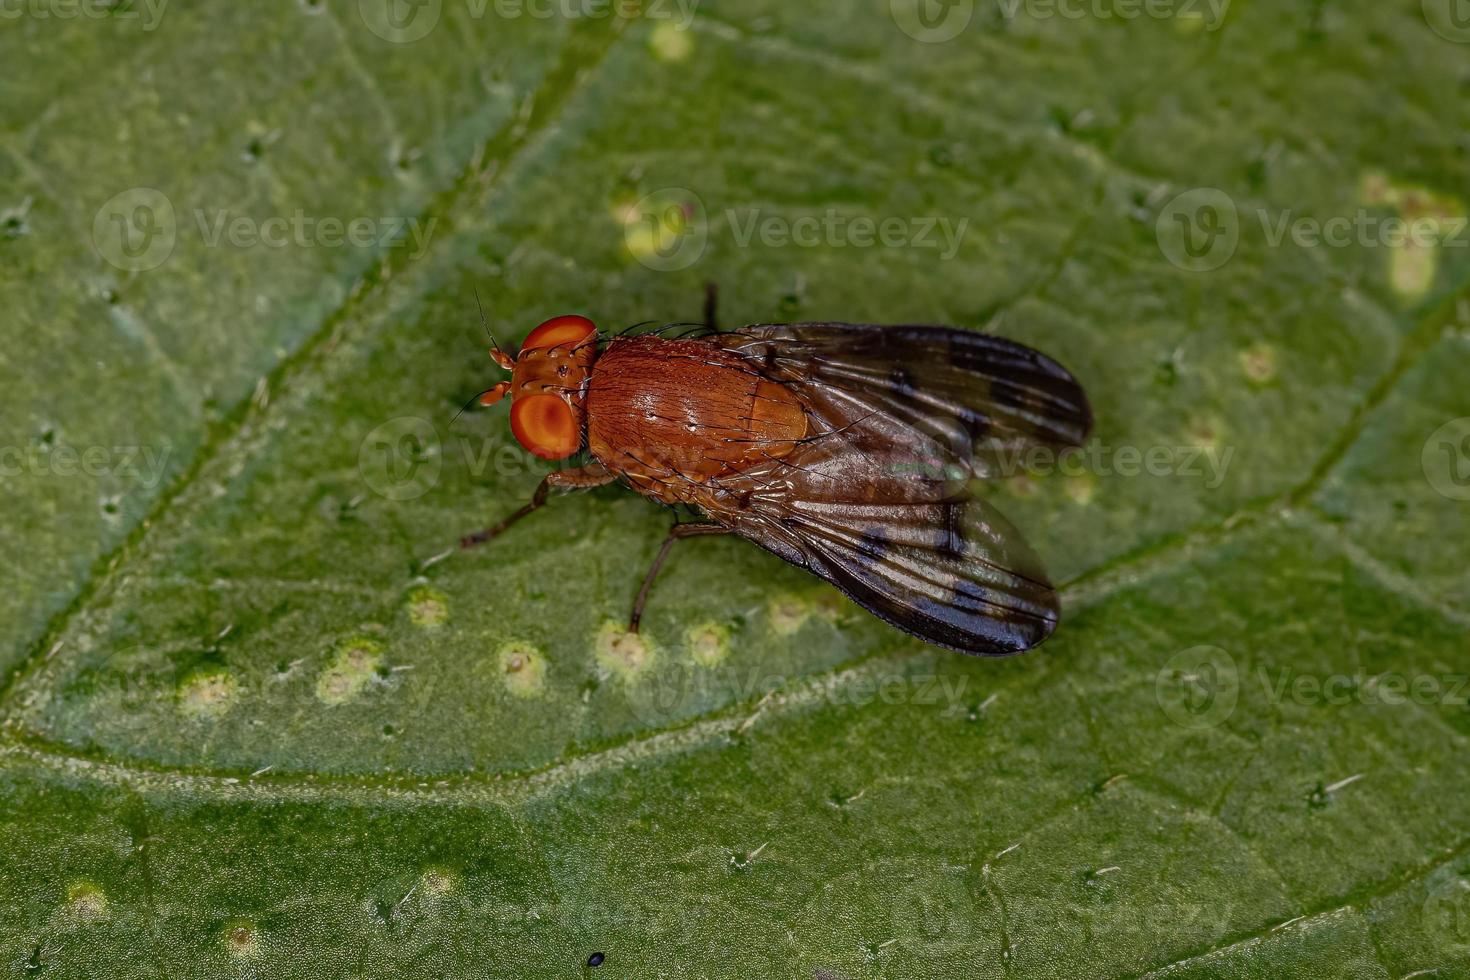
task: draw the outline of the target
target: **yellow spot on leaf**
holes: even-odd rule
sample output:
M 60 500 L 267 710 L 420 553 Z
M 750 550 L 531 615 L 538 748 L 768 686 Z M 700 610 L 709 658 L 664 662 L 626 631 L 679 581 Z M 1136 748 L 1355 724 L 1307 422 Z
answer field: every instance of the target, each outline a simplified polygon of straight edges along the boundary
M 381 648 L 375 641 L 362 637 L 354 637 L 340 643 L 332 661 L 319 677 L 316 687 L 317 698 L 329 705 L 342 704 L 355 698 L 371 683 L 381 662 Z
M 408 598 L 408 610 L 411 622 L 418 626 L 434 628 L 444 625 L 448 618 L 448 599 L 442 592 L 427 586 L 419 586 L 411 591 Z
M 436 866 L 426 869 L 421 875 L 419 885 L 420 891 L 429 896 L 439 896 L 453 891 L 456 886 L 456 875 L 446 868 Z
M 68 917 L 79 923 L 90 923 L 100 921 L 107 917 L 109 909 L 109 901 L 103 889 L 92 881 L 78 881 L 69 886 L 65 911 Z
M 1088 472 L 1068 476 L 1063 484 L 1065 492 L 1070 499 L 1077 504 L 1085 506 L 1091 502 L 1095 491 L 1096 481 L 1095 475 Z
M 1221 444 L 1221 437 L 1224 427 L 1217 419 L 1201 417 L 1192 421 L 1186 431 L 1185 435 L 1188 445 L 1204 450 L 1217 450 Z
M 598 662 L 613 673 L 625 678 L 636 676 L 648 668 L 654 660 L 654 651 L 641 634 L 630 633 L 618 624 L 609 622 L 603 625 L 596 638 L 595 649 Z
M 189 716 L 202 719 L 214 719 L 224 714 L 234 699 L 237 689 L 235 679 L 222 670 L 192 674 L 183 681 L 178 690 L 178 702 L 181 711 Z
M 546 660 L 538 650 L 527 644 L 514 642 L 501 647 L 498 656 L 499 671 L 507 690 L 516 697 L 531 698 L 539 696 L 545 689 Z
M 1263 385 L 1274 379 L 1277 373 L 1276 354 L 1275 348 L 1270 344 L 1260 341 L 1240 353 L 1241 368 L 1247 379 L 1256 384 Z
M 1395 292 L 1408 299 L 1417 299 L 1425 295 L 1432 286 L 1437 272 L 1439 247 L 1435 245 L 1427 246 L 1412 242 L 1407 242 L 1392 250 L 1390 270 L 1390 283 Z
M 1391 288 L 1406 300 L 1415 301 L 1427 294 L 1432 287 L 1437 275 L 1441 251 L 1446 241 L 1462 242 L 1466 232 L 1467 218 L 1463 204 L 1453 197 L 1437 194 L 1421 186 L 1395 183 L 1383 173 L 1369 172 L 1360 179 L 1360 201 L 1367 206 L 1396 210 L 1403 225 L 1392 238 L 1385 232 L 1380 243 L 1390 247 L 1388 276 Z
M 694 660 L 704 666 L 711 667 L 723 661 L 729 653 L 729 630 L 723 625 L 712 623 L 691 627 L 686 634 L 686 643 Z
M 670 20 L 663 20 L 651 32 L 649 44 L 655 56 L 664 61 L 677 62 L 686 60 L 693 51 L 693 38 L 689 30 Z
M 769 604 L 768 613 L 772 629 L 779 635 L 789 635 L 795 632 L 806 622 L 812 611 L 810 603 L 800 596 L 787 595 L 774 598 Z

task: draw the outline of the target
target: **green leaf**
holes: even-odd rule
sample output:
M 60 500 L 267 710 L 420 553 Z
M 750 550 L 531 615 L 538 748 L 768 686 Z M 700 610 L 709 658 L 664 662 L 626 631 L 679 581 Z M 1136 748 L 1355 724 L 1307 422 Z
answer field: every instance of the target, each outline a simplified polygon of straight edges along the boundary
M 1447 3 L 1093 5 L 725 2 L 588 8 L 573 18 L 533 5 L 307 0 L 294 4 L 31 4 L 0 23 L 7 79 L 0 137 L 0 282 L 11 338 L 0 361 L 7 557 L 0 579 L 0 655 L 8 669 L 0 750 L 0 960 L 25 976 L 570 976 L 599 951 L 605 976 L 1470 976 L 1470 696 L 1464 532 L 1470 473 L 1470 263 L 1463 249 L 1467 48 Z M 507 345 L 552 313 L 582 311 L 605 326 L 695 319 L 709 279 L 721 284 L 724 323 L 801 319 L 948 323 L 1005 334 L 1057 355 L 1087 384 L 1100 424 L 1083 459 L 1036 460 L 986 489 L 1043 553 L 1065 596 L 1064 627 L 1044 648 L 1012 661 L 980 661 L 921 646 L 753 546 L 720 538 L 681 543 L 654 592 L 640 640 L 617 628 L 670 519 L 664 509 L 616 487 L 562 497 L 489 547 L 457 554 L 454 541 L 522 504 L 547 468 L 515 448 L 502 407 L 451 418 L 495 379 L 476 308 Z M 1440 238 L 1410 247 L 1383 238 L 1388 218 L 1425 221 Z M 1354 219 L 1344 242 L 1311 242 L 1300 233 L 1333 218 Z

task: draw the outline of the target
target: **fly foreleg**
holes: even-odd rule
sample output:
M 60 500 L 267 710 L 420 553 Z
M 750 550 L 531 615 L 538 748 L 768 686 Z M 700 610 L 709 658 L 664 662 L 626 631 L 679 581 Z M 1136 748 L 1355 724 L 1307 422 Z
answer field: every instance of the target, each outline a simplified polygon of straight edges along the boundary
M 529 502 L 496 524 L 482 531 L 461 537 L 460 548 L 465 549 L 487 542 L 501 534 L 521 519 L 544 505 L 552 488 L 579 489 L 591 488 L 613 482 L 616 477 L 599 463 L 592 463 L 582 467 L 549 473 L 538 485 Z

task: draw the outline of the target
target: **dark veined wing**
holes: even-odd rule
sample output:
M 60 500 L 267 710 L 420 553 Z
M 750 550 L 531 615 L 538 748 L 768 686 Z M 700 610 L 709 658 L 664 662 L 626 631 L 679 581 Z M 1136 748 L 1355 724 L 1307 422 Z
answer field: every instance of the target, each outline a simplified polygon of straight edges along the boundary
M 1003 656 L 1022 652 L 1046 640 L 1058 622 L 1058 599 L 1034 555 L 1014 527 L 986 502 L 974 497 L 938 502 L 851 503 L 792 498 L 782 501 L 757 496 L 743 513 L 721 517 L 737 534 L 824 578 L 880 618 L 929 642 L 974 655 Z
M 1004 338 L 950 327 L 802 323 L 757 325 L 709 338 L 751 360 L 761 372 L 794 388 L 819 417 L 849 419 L 878 412 L 911 432 L 909 448 L 943 466 L 958 464 L 984 477 L 1014 473 L 1019 452 L 1034 444 L 1059 448 L 1082 445 L 1092 429 L 1092 412 L 1082 387 L 1065 368 L 1044 354 Z
M 873 614 L 927 641 L 971 654 L 1001 656 L 1028 650 L 1048 637 L 1058 622 L 1059 601 L 1038 559 L 1012 524 L 971 489 L 972 476 L 993 473 L 1001 451 L 1038 444 L 1058 447 L 1081 444 L 1091 428 L 1091 409 L 1077 381 L 1055 361 L 1027 347 L 1002 339 L 948 328 L 797 324 L 756 326 L 709 338 L 746 356 L 757 371 L 795 391 L 808 413 L 812 431 L 797 445 L 771 445 L 769 461 L 719 480 L 719 490 L 739 506 L 723 509 L 718 517 L 738 534 L 830 581 Z

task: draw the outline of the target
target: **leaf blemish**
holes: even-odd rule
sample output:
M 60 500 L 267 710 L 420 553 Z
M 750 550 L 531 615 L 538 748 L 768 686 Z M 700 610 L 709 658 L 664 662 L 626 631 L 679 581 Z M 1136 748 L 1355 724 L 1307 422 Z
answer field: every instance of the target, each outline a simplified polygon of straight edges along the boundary
M 217 718 L 225 712 L 233 701 L 237 691 L 237 684 L 233 677 L 224 671 L 211 671 L 192 674 L 184 679 L 178 687 L 178 701 L 180 710 L 193 717 L 203 719 Z
M 361 636 L 350 638 L 340 643 L 333 661 L 321 674 L 316 685 L 316 693 L 319 700 L 328 705 L 337 705 L 353 699 L 377 676 L 382 657 L 381 647 L 376 641 Z
M 84 880 L 73 883 L 68 889 L 65 911 L 70 919 L 82 923 L 90 923 L 100 921 L 108 916 L 109 902 L 103 889 L 94 882 Z
M 729 630 L 724 626 L 713 622 L 690 628 L 686 635 L 687 645 L 695 661 L 706 667 L 712 667 L 723 661 L 729 653 Z
M 599 663 L 613 673 L 626 678 L 637 676 L 646 670 L 654 661 L 654 653 L 650 645 L 641 634 L 631 633 L 616 623 L 608 622 L 600 629 L 595 642 L 596 657 Z
M 768 608 L 768 615 L 772 628 L 778 635 L 787 636 L 797 631 L 806 621 L 812 612 L 810 604 L 803 598 L 793 595 L 785 595 L 773 599 Z
M 1213 418 L 1197 418 L 1190 424 L 1186 434 L 1188 444 L 1203 450 L 1218 450 L 1221 444 L 1222 431 L 1224 427 L 1222 422 Z
M 524 643 L 514 642 L 501 647 L 498 656 L 499 669 L 507 690 L 516 697 L 525 698 L 537 697 L 544 693 L 546 665 L 545 657 L 536 648 Z
M 1096 483 L 1096 477 L 1090 473 L 1083 473 L 1073 476 L 1068 476 L 1064 485 L 1064 490 L 1067 495 L 1074 503 L 1084 506 L 1091 502 L 1094 495 Z
M 425 895 L 436 896 L 446 894 L 454 890 L 456 886 L 456 877 L 452 871 L 442 867 L 432 867 L 425 870 L 420 877 L 419 888 Z
M 667 62 L 678 62 L 686 60 L 692 52 L 693 40 L 690 31 L 681 27 L 676 21 L 664 20 L 651 32 L 649 44 L 656 57 Z
M 1467 220 L 1464 206 L 1460 201 L 1416 185 L 1395 183 L 1382 173 L 1369 172 L 1360 179 L 1360 201 L 1370 207 L 1381 207 L 1396 210 L 1401 221 L 1408 226 L 1409 232 L 1386 242 L 1390 247 L 1389 279 L 1391 288 L 1403 298 L 1412 301 L 1423 297 L 1435 283 L 1443 247 L 1446 243 L 1461 244 Z
M 428 628 L 436 628 L 446 624 L 448 617 L 448 599 L 442 592 L 427 586 L 418 586 L 410 592 L 407 605 L 411 622 L 415 625 Z
M 227 924 L 223 933 L 223 941 L 227 950 L 232 957 L 247 959 L 259 954 L 260 946 L 257 925 L 251 920 L 237 919 Z
M 1275 379 L 1277 371 L 1276 351 L 1273 345 L 1263 342 L 1255 344 L 1240 353 L 1240 360 L 1242 371 L 1250 382 L 1257 385 L 1264 385 Z

